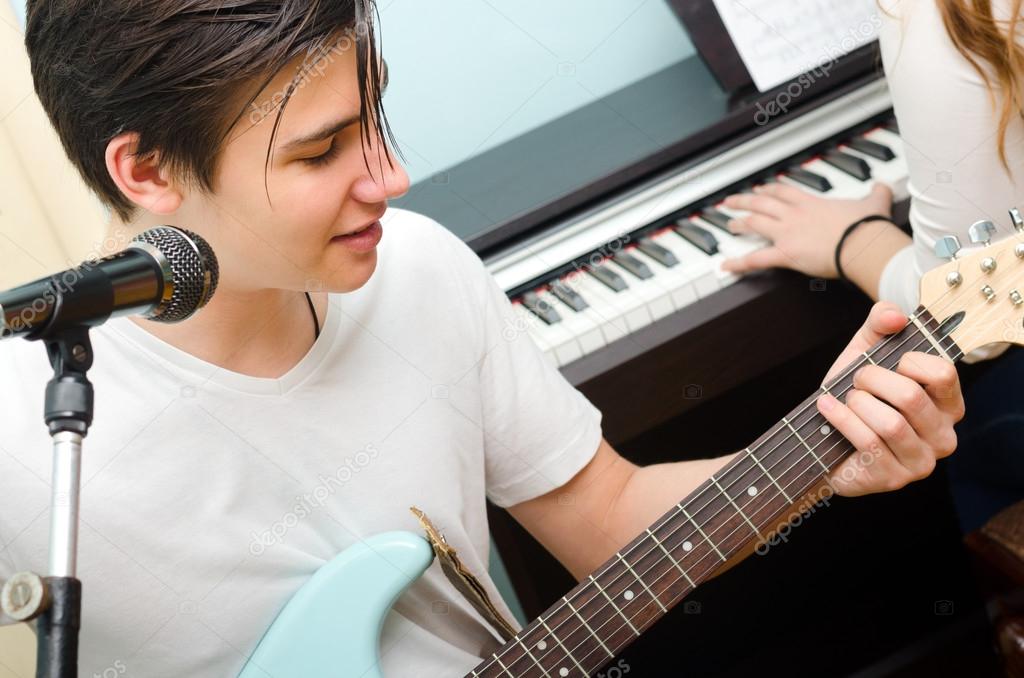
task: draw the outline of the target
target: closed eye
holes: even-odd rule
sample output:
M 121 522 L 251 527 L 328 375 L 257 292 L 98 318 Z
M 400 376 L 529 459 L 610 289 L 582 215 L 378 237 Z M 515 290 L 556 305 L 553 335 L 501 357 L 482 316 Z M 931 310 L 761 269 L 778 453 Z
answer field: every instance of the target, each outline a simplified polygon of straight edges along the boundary
M 307 165 L 315 167 L 326 165 L 339 153 L 340 149 L 336 135 L 332 140 L 331 146 L 329 148 L 324 154 L 308 158 L 303 158 L 302 162 Z

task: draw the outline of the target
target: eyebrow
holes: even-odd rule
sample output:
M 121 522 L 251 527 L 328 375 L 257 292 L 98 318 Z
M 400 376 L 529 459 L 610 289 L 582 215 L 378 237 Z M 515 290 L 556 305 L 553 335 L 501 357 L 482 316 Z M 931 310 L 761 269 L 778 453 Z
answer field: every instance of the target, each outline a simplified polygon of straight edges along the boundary
M 329 123 L 309 134 L 293 139 L 280 147 L 281 152 L 289 152 L 315 142 L 324 140 L 353 124 L 360 122 L 360 115 L 356 113 L 336 122 Z M 381 96 L 386 91 L 388 83 L 388 70 L 386 61 L 382 60 L 383 65 L 380 79 L 382 83 Z

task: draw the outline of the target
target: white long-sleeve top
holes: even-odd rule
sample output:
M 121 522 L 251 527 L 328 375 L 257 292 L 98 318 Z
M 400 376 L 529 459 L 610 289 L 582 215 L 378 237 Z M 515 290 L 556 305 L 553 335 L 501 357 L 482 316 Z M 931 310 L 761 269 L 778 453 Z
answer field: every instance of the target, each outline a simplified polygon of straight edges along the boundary
M 971 63 L 958 52 L 946 30 L 936 0 L 880 0 L 880 48 L 909 169 L 910 217 L 914 243 L 899 251 L 885 266 L 880 281 L 880 299 L 898 303 L 908 314 L 919 304 L 919 283 L 923 273 L 945 262 L 933 253 L 934 244 L 945 235 L 955 235 L 964 247 L 971 247 L 967 228 L 980 219 L 989 219 L 998 227 L 997 239 L 1013 233 L 1007 210 L 1017 205 L 1024 211 L 1024 121 L 1018 116 L 1012 119 L 1006 134 L 1006 153 L 1012 177 L 1000 163 L 997 132 L 1001 100 L 997 95 L 995 108 L 986 83 Z M 971 353 L 966 362 L 998 356 L 1007 346 L 1001 344 L 996 351 L 991 346 Z M 993 0 L 993 10 L 998 18 L 1005 18 L 1009 11 L 1006 0 Z

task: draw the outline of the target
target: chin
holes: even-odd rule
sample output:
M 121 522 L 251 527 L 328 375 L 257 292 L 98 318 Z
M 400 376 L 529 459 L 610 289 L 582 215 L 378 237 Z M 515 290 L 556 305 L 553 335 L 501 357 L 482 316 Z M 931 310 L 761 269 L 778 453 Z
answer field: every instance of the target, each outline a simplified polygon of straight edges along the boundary
M 377 261 L 376 249 L 358 259 L 348 261 L 340 267 L 332 274 L 328 275 L 323 278 L 325 282 L 324 289 L 329 292 L 340 293 L 353 292 L 363 287 L 371 278 L 375 272 Z

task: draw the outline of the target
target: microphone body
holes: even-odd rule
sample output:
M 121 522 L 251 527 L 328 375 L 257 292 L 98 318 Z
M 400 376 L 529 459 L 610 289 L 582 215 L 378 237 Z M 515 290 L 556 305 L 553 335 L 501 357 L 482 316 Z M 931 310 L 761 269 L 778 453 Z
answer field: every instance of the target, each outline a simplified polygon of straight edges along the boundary
M 207 303 L 216 288 L 218 273 L 217 261 L 209 245 L 195 233 L 174 227 L 162 226 L 147 231 L 134 238 L 127 249 L 96 260 L 89 260 L 72 269 L 33 281 L 0 293 L 0 339 L 19 337 L 31 340 L 42 339 L 68 327 L 78 326 L 91 327 L 101 325 L 112 317 L 137 314 L 159 322 L 176 322 L 186 319 Z

